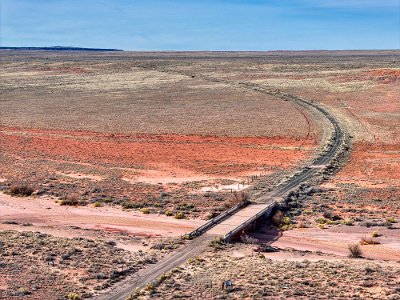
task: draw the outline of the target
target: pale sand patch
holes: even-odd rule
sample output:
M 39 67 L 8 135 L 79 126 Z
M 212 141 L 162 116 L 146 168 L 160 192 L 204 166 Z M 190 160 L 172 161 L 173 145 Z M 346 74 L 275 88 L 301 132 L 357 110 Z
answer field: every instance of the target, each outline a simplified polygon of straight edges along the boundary
M 11 220 L 21 223 L 32 223 L 37 227 L 54 226 L 61 229 L 67 226 L 76 226 L 87 229 L 98 229 L 110 232 L 121 232 L 132 235 L 143 236 L 167 236 L 176 237 L 188 233 L 204 223 L 206 221 L 200 220 L 179 220 L 162 215 L 151 214 L 147 215 L 134 211 L 124 211 L 120 209 L 111 207 L 103 207 L 95 208 L 90 206 L 80 207 L 61 206 L 53 201 L 45 198 L 30 198 L 32 197 L 20 198 L 12 197 L 4 194 L 0 194 L 0 223 L 6 220 Z
M 332 254 L 340 256 L 348 256 L 349 252 L 348 247 L 349 244 L 358 243 L 365 236 L 369 236 L 374 229 L 356 226 L 339 226 L 324 230 L 316 228 L 297 229 L 286 231 L 270 244 L 282 248 L 291 248 L 303 251 L 320 251 L 324 253 Z M 364 256 L 368 258 L 382 260 L 400 261 L 400 233 L 395 230 L 381 229 L 382 237 L 375 239 L 382 244 L 374 245 L 361 246 Z M 262 235 L 255 236 L 262 239 Z M 269 241 L 267 237 L 265 241 Z

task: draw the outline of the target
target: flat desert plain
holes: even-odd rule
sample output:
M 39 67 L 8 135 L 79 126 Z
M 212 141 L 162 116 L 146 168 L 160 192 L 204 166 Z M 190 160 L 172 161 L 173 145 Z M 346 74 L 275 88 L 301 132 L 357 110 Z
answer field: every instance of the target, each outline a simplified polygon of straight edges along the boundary
M 283 219 L 276 225 L 268 221 L 235 245 L 213 242 L 205 253 L 174 269 L 156 282 L 136 291 L 131 298 L 221 298 L 365 298 L 396 299 L 400 297 L 400 174 L 400 51 L 219 52 L 165 53 L 1 50 L 0 98 L 0 298 L 63 299 L 76 296 L 83 298 L 95 296 L 180 248 L 187 242 L 180 237 L 247 197 L 252 200 L 269 191 L 285 178 L 300 170 L 323 150 L 333 129 L 320 114 L 276 96 L 277 91 L 301 97 L 326 109 L 337 119 L 351 139 L 351 151 L 334 174 L 318 181 L 311 193 L 299 197 L 283 210 Z M 261 242 L 281 248 L 279 252 L 258 254 L 252 250 Z M 359 245 L 362 252 L 361 258 L 349 258 L 348 245 Z M 234 290 L 221 292 L 221 281 L 233 280 Z

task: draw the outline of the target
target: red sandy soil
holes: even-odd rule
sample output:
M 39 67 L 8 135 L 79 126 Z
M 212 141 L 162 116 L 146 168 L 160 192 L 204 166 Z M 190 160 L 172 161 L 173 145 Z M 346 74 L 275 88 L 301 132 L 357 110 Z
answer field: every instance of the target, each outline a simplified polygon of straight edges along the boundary
M 350 161 L 336 176 L 340 178 L 356 178 L 362 180 L 379 180 L 392 186 L 396 185 L 400 185 L 400 144 L 388 144 L 357 143 L 352 151 Z
M 182 169 L 203 174 L 240 176 L 244 172 L 254 171 L 261 165 L 278 166 L 284 168 L 293 165 L 307 156 L 307 150 L 315 147 L 315 142 L 308 140 L 297 141 L 285 138 L 257 138 L 211 137 L 170 135 L 122 135 L 81 132 L 38 130 L 32 130 L 0 127 L 1 150 L 27 157 L 51 159 L 60 159 L 93 163 L 103 163 L 127 167 L 134 166 L 140 166 L 145 169 L 157 169 L 166 170 L 171 168 Z

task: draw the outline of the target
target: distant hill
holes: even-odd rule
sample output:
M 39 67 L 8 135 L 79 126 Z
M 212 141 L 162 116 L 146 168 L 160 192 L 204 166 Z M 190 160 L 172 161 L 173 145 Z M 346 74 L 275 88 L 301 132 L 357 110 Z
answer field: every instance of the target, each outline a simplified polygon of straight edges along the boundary
M 68 46 L 54 46 L 50 47 L 0 47 L 0 50 L 34 50 L 55 51 L 122 51 L 124 50 L 116 49 L 92 48 L 72 47 Z

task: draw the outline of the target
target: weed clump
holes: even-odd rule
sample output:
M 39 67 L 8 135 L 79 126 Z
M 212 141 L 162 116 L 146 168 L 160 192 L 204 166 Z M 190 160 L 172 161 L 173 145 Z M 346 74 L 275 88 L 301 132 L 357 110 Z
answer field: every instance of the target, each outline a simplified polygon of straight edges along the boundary
M 354 258 L 360 258 L 362 257 L 362 253 L 361 248 L 359 244 L 350 244 L 349 246 L 348 244 L 349 253 L 349 257 Z
M 65 198 L 60 201 L 60 205 L 72 206 L 76 206 L 80 204 L 80 202 L 77 196 L 78 195 L 67 195 L 69 196 L 65 196 Z
M 177 212 L 174 217 L 176 218 L 174 219 L 184 219 L 185 218 L 185 214 L 182 212 Z
M 149 208 L 142 208 L 140 211 L 144 214 L 149 214 L 150 212 Z
M 26 197 L 32 195 L 32 193 L 35 191 L 30 187 L 25 185 L 21 185 L 19 186 L 12 186 L 10 189 L 10 195 L 15 196 Z
M 362 245 L 374 245 L 379 244 L 381 243 L 375 240 L 371 237 L 364 236 L 366 237 L 361 238 L 360 243 Z
M 70 293 L 69 293 L 67 297 L 68 299 L 69 300 L 79 300 L 82 298 L 77 294 L 72 292 Z
M 351 219 L 344 219 L 341 223 L 344 225 L 348 226 L 352 226 L 354 223 L 355 222 Z

